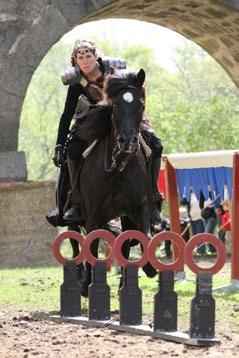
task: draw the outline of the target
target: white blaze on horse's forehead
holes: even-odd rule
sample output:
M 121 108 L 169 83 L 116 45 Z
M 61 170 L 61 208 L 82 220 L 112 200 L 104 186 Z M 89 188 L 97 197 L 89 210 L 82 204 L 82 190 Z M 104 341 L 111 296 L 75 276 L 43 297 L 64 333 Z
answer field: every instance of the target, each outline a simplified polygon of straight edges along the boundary
M 123 98 L 126 102 L 131 103 L 132 102 L 134 98 L 132 93 L 130 92 L 125 92 L 122 97 L 123 97 Z

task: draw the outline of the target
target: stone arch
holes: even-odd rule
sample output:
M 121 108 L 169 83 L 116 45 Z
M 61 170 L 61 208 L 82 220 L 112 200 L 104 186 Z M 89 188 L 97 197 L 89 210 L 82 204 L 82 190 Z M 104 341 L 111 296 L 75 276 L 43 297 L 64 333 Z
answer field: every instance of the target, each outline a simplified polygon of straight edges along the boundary
M 41 1 L 33 0 L 26 5 L 25 2 L 2 0 L 0 7 L 1 41 L 0 60 L 0 157 L 5 152 L 16 153 L 18 144 L 18 130 L 21 111 L 28 85 L 34 72 L 42 59 L 51 47 L 67 32 L 77 25 L 85 22 L 107 18 L 126 18 L 142 20 L 163 26 L 179 33 L 196 43 L 209 53 L 224 69 L 231 78 L 235 85 L 239 87 L 239 53 L 238 46 L 239 24 L 239 6 L 237 1 L 231 0 L 186 0 L 182 2 L 177 2 L 170 0 L 88 0 L 67 2 L 62 0 L 45 0 Z

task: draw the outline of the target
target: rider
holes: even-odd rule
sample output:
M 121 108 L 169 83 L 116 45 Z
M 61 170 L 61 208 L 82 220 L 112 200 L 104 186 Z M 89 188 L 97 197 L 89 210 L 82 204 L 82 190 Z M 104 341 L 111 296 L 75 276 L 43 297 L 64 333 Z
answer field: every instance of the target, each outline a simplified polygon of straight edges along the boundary
M 59 195 L 58 198 L 58 208 L 50 212 L 46 217 L 49 222 L 54 226 L 61 225 L 63 226 L 69 223 L 79 223 L 79 219 L 82 214 L 82 206 L 81 194 L 78 188 L 79 174 L 83 160 L 82 153 L 87 147 L 87 143 L 77 136 L 77 123 L 88 111 L 90 107 L 95 105 L 102 100 L 102 90 L 104 81 L 107 75 L 112 74 L 117 74 L 118 68 L 124 68 L 124 63 L 116 60 L 113 67 L 108 61 L 104 61 L 98 56 L 95 44 L 86 40 L 79 40 L 75 43 L 71 57 L 72 68 L 65 73 L 62 78 L 64 84 L 69 85 L 64 110 L 60 120 L 54 156 L 53 159 L 54 164 L 62 169 L 67 155 L 67 162 L 70 179 L 70 190 L 68 194 L 67 202 L 64 206 L 65 212 L 64 211 L 63 221 L 59 214 Z M 152 151 L 153 186 L 154 195 L 157 201 L 159 200 L 156 182 L 160 165 L 160 160 L 162 152 L 162 148 L 161 141 L 154 135 L 146 121 L 144 121 L 143 136 L 145 141 Z M 72 128 L 69 136 L 69 130 L 71 122 L 74 117 L 75 123 Z M 58 188 L 60 184 L 59 179 Z

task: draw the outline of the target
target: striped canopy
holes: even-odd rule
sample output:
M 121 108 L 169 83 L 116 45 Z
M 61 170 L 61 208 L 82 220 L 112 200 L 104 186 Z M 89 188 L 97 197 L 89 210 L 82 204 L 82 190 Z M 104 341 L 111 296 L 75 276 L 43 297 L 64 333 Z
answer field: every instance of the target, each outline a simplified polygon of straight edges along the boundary
M 180 198 L 185 194 L 189 200 L 191 186 L 199 199 L 200 191 L 202 191 L 206 199 L 208 196 L 208 187 L 210 184 L 214 198 L 219 195 L 223 199 L 231 198 L 232 181 L 233 154 L 239 150 L 225 150 L 223 151 L 197 152 L 198 153 L 171 154 L 167 155 L 167 157 L 172 166 L 176 169 L 177 184 Z

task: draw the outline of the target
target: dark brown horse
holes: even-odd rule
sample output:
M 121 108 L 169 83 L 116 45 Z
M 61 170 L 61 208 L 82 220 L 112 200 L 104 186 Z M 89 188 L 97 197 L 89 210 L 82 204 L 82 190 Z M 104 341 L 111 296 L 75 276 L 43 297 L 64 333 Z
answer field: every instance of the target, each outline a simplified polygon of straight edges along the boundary
M 139 144 L 140 130 L 144 114 L 144 88 L 145 72 L 141 69 L 138 74 L 123 74 L 119 76 L 111 76 L 106 82 L 105 90 L 106 104 L 90 111 L 79 127 L 79 134 L 81 138 L 91 142 L 98 138 L 97 143 L 85 160 L 81 171 L 80 184 L 87 217 L 86 226 L 87 232 L 101 228 L 110 220 L 116 217 L 121 217 L 122 230 L 136 229 L 144 233 L 150 238 L 150 222 L 152 207 L 152 193 L 146 161 Z M 155 269 L 148 263 L 143 269 L 149 277 L 154 277 L 156 273 Z M 90 265 L 87 264 L 87 273 L 83 287 L 86 290 L 90 282 Z M 128 257 L 130 248 L 129 242 L 123 248 L 123 254 Z M 92 249 L 93 254 L 97 257 L 98 244 L 95 240 Z

